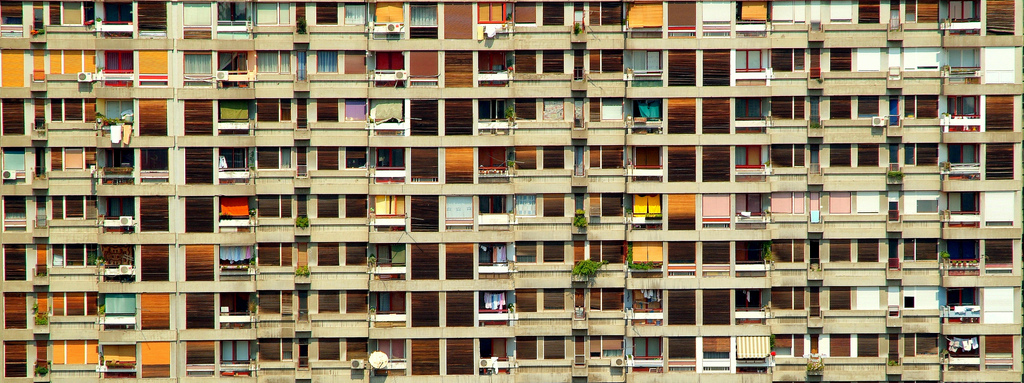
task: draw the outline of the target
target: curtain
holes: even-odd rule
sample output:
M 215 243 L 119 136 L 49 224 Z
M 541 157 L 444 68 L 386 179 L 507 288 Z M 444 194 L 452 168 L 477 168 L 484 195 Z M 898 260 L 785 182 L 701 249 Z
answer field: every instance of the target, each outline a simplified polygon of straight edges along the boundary
M 279 62 L 279 56 L 278 52 L 269 51 L 271 52 L 260 52 L 257 56 L 257 65 L 259 72 L 264 73 L 275 73 L 279 72 L 278 64 Z
M 366 10 L 365 5 L 344 4 L 345 16 L 345 25 L 366 25 Z
M 396 99 L 397 100 L 374 100 L 370 109 L 370 115 L 373 121 L 378 122 L 393 119 L 400 121 L 404 120 L 403 105 L 405 101 Z
M 248 101 L 242 100 L 221 100 L 219 103 L 220 120 L 230 120 L 234 121 L 241 120 L 248 120 L 249 118 Z
M 211 54 L 184 54 L 184 74 L 199 74 L 208 75 L 211 73 L 212 63 L 212 58 Z
M 322 73 L 338 73 L 338 51 L 317 51 L 317 72 Z
M 472 203 L 472 197 L 447 197 L 446 218 L 449 219 L 472 219 L 473 212 Z
M 536 195 L 515 195 L 516 210 L 516 214 L 522 216 L 536 216 Z
M 186 3 L 184 6 L 184 17 L 183 24 L 186 26 L 209 26 L 212 24 L 211 9 L 211 3 Z
M 136 298 L 135 294 L 106 294 L 105 299 L 105 303 L 106 313 L 109 315 L 134 315 L 136 312 Z
M 648 100 L 644 101 L 637 101 L 638 111 L 639 117 L 661 119 L 661 100 Z
M 413 5 L 410 10 L 410 25 L 416 27 L 435 27 L 438 25 L 437 20 L 437 10 L 436 6 L 425 6 Z
M 251 246 L 220 246 L 219 260 L 224 260 L 237 262 L 251 259 L 253 255 L 252 248 Z
M 720 195 L 702 195 L 702 208 L 704 217 L 726 217 L 730 216 L 730 196 L 725 194 Z
M 361 99 L 357 100 L 347 99 L 345 102 L 345 121 L 366 121 L 367 111 L 366 100 Z

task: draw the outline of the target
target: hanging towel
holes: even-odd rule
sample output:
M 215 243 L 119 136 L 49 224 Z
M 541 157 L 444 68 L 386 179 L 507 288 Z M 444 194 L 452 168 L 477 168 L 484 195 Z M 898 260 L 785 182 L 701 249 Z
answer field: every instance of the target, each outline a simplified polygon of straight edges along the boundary
M 112 144 L 119 144 L 121 140 L 122 136 L 122 125 L 110 125 L 110 136 Z
M 495 248 L 497 263 L 503 263 L 507 262 L 506 247 L 502 245 L 500 245 L 495 247 Z
M 225 157 L 224 156 L 220 156 L 219 159 L 219 168 L 222 169 L 226 169 L 227 167 L 227 162 Z
M 123 145 L 129 145 L 131 140 L 133 129 L 133 125 L 129 124 L 127 124 L 123 126 L 122 132 L 123 136 L 122 139 Z

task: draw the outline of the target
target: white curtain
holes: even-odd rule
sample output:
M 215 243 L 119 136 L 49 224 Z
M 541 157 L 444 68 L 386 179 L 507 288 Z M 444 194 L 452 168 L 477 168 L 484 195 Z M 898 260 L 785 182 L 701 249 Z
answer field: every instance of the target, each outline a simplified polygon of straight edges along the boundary
M 462 196 L 458 197 L 447 197 L 446 212 L 446 219 L 472 219 L 473 215 L 472 197 L 468 196 Z
M 184 74 L 199 74 L 208 75 L 211 73 L 212 63 L 212 58 L 211 54 L 184 54 Z
M 516 209 L 516 214 L 520 216 L 536 216 L 536 195 L 516 195 L 515 199 Z
M 435 27 L 438 25 L 437 20 L 437 9 L 435 5 L 427 6 L 413 5 L 410 9 L 411 26 L 418 27 Z
M 212 24 L 211 7 L 211 3 L 186 3 L 184 6 L 184 11 L 183 24 L 186 26 L 209 26 Z
M 345 25 L 366 25 L 366 5 L 359 5 L 347 4 L 344 6 L 345 16 Z

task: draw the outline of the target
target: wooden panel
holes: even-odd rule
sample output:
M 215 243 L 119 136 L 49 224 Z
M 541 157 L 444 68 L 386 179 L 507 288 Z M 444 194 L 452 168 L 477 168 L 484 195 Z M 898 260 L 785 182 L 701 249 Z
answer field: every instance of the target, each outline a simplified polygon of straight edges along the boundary
M 318 304 L 318 312 L 323 313 L 340 313 L 340 295 L 338 290 L 317 290 Z
M 259 359 L 263 361 L 278 361 L 281 357 L 281 343 L 280 339 L 261 339 L 258 341 Z
M 565 294 L 563 289 L 543 289 L 543 306 L 545 311 L 556 311 L 565 309 Z
M 438 292 L 410 292 L 411 308 L 411 327 L 439 327 L 439 296 Z
M 879 241 L 876 239 L 861 239 L 857 241 L 857 262 L 880 262 L 879 257 Z
M 346 313 L 366 313 L 368 310 L 368 290 L 350 290 L 346 292 Z
M 920 95 L 916 97 L 916 115 L 917 119 L 938 118 L 938 96 L 932 95 Z
M 162 99 L 144 99 L 139 101 L 139 108 L 140 114 L 139 119 L 139 136 L 167 136 L 167 101 Z
M 730 181 L 730 148 L 727 146 L 704 146 L 702 156 L 703 165 L 702 174 L 702 180 L 705 182 L 726 182 Z
M 473 109 L 472 100 L 466 99 L 461 99 L 457 100 L 449 99 L 445 101 L 445 136 L 456 135 L 473 135 Z
M 3 244 L 4 269 L 4 280 L 11 281 L 25 281 L 27 277 L 26 245 L 20 244 Z M 24 203 L 24 197 L 19 199 Z M 7 198 L 5 198 L 5 206 L 6 202 Z M 24 211 L 23 206 L 21 211 Z
M 831 239 L 829 242 L 829 262 L 851 262 L 851 241 L 844 239 Z
M 542 73 L 564 73 L 564 51 L 544 50 L 546 51 L 542 51 Z
M 773 167 L 793 167 L 793 145 L 789 144 L 777 144 L 771 146 L 771 162 Z
M 788 310 L 793 308 L 793 292 L 791 287 L 773 287 L 771 290 L 771 307 L 775 309 L 783 309 Z
M 668 86 L 696 86 L 696 50 L 670 50 L 668 53 Z
M 1016 22 L 1015 23 L 1016 7 L 1015 0 L 988 0 L 985 2 L 986 14 L 986 28 L 989 35 L 1014 35 Z
M 880 0 L 858 0 L 858 24 L 864 24 L 879 23 L 880 18 L 879 16 Z
M 702 308 L 704 325 L 727 325 L 731 324 L 731 293 L 732 290 L 702 290 L 703 297 Z
M 695 212 L 696 194 L 668 194 L 667 202 L 668 212 L 668 230 L 696 230 L 696 216 Z
M 28 373 L 27 352 L 27 342 L 23 341 L 3 341 L 4 355 L 4 377 L 9 378 L 24 378 L 29 377 Z
M 793 72 L 793 49 L 781 49 L 777 48 L 771 50 L 771 63 L 773 71 L 782 72 Z
M 601 146 L 601 154 L 602 160 L 601 167 L 604 169 L 622 169 L 624 165 L 623 154 L 623 146 Z
M 345 195 L 345 206 L 346 212 L 345 217 L 350 218 L 365 218 L 367 215 L 367 195 L 350 195 Z
M 830 301 L 829 310 L 851 310 L 851 288 L 847 287 L 830 286 L 829 297 Z
M 669 359 L 696 359 L 696 337 L 670 337 L 668 340 L 668 346 L 667 350 Z
M 848 334 L 830 334 L 830 357 L 851 357 L 851 336 Z
M 1014 173 L 1014 149 L 1013 144 L 987 144 L 985 150 L 986 154 L 985 179 L 992 180 L 1008 180 L 1013 179 Z
M 522 312 L 537 312 L 537 289 L 518 289 L 515 291 L 516 301 L 516 310 Z
M 830 167 L 851 167 L 851 149 L 850 144 L 829 144 L 830 154 Z
M 411 342 L 411 373 L 416 376 L 425 375 L 440 375 L 440 364 L 439 359 L 440 355 L 439 344 L 439 340 L 435 339 L 413 339 Z
M 476 368 L 476 361 L 474 358 L 474 339 L 470 338 L 466 339 L 460 339 L 450 338 L 446 340 L 447 349 L 446 358 L 446 375 L 474 375 Z
M 213 281 L 215 264 L 214 249 L 214 245 L 186 245 L 185 250 L 185 267 L 186 281 Z
M 169 294 L 161 293 L 142 293 L 140 299 L 140 319 L 141 329 L 146 330 L 157 329 L 169 329 L 170 315 L 170 298 Z
M 523 99 L 515 99 L 514 106 L 517 119 L 524 120 L 537 120 L 537 104 L 536 99 Z
M 623 20 L 622 3 L 614 2 L 601 2 L 601 26 L 608 26 L 621 25 Z
M 879 357 L 879 334 L 858 334 L 857 338 L 858 352 L 858 357 Z
M 473 245 L 468 243 L 454 243 L 446 245 L 446 266 L 445 279 L 454 280 L 469 280 L 473 279 Z
M 601 71 L 605 73 L 619 73 L 623 72 L 623 50 L 601 50 Z
M 706 134 L 726 134 L 730 133 L 731 110 L 731 103 L 729 98 L 702 98 L 702 132 Z
M 410 131 L 412 136 L 437 136 L 439 131 L 438 127 L 439 125 L 439 107 L 438 100 L 410 100 L 410 113 L 411 117 L 410 126 Z
M 256 99 L 256 113 L 257 121 L 262 122 L 280 122 L 280 100 L 276 99 Z
M 141 246 L 140 250 L 141 270 L 141 281 L 169 281 L 169 276 L 168 268 L 169 266 L 169 249 L 168 245 L 150 245 L 146 244 Z
M 565 148 L 561 146 L 546 146 L 542 147 L 543 155 L 543 169 L 565 169 Z
M 916 144 L 917 152 L 917 164 L 915 164 L 919 166 L 930 165 L 938 165 L 938 144 Z
M 340 243 L 317 243 L 317 266 L 340 266 Z
M 281 314 L 281 293 L 278 291 L 260 291 L 258 294 L 258 301 L 259 311 L 264 313 L 277 314 Z
M 25 111 L 25 106 L 22 99 L 4 99 L 0 101 L 0 112 L 2 115 L 0 134 L 6 135 L 24 135 L 26 130 Z
M 1014 96 L 1004 96 L 988 95 L 985 100 L 986 125 L 985 127 L 986 131 L 1012 131 L 1014 123 Z
M 550 360 L 565 359 L 566 345 L 566 341 L 564 337 L 560 336 L 544 336 L 544 352 L 543 359 Z
M 537 72 L 537 62 L 536 51 L 515 51 L 515 72 L 517 73 L 532 74 Z
M 600 241 L 600 256 L 596 257 L 592 254 L 591 259 L 595 260 L 606 261 L 612 264 L 620 264 L 624 263 L 626 248 L 625 241 Z M 597 248 L 597 243 L 592 242 L 592 253 Z
M 317 159 L 317 170 L 339 170 L 340 166 L 339 164 L 340 152 L 340 147 L 316 147 Z
M 185 184 L 213 184 L 213 148 L 185 148 Z
M 216 361 L 215 355 L 216 347 L 216 341 L 185 341 L 186 353 L 186 364 L 214 364 Z
M 464 88 L 473 87 L 473 57 L 472 52 L 467 51 L 463 52 L 452 51 L 448 51 L 444 53 L 445 61 L 445 86 L 452 88 Z
M 184 109 L 185 113 L 184 118 L 184 129 L 185 135 L 213 135 L 213 102 L 208 100 L 184 100 Z
M 565 204 L 564 195 L 560 194 L 544 194 L 542 199 L 543 207 L 543 217 L 565 217 Z
M 619 217 L 623 216 L 623 195 L 615 193 L 607 193 L 601 195 L 601 216 L 606 217 Z
M 215 306 L 214 299 L 215 295 L 211 293 L 189 293 L 185 295 L 186 301 L 186 329 L 211 329 L 215 328 L 215 316 L 217 311 Z
M 667 251 L 668 263 L 673 264 L 694 264 L 696 259 L 696 242 L 668 242 L 667 247 Z
M 164 232 L 169 231 L 169 212 L 168 197 L 160 196 L 144 196 L 139 197 L 140 203 L 140 209 L 139 213 L 140 219 L 140 231 L 145 232 Z
M 730 86 L 730 51 L 726 50 L 703 50 L 703 86 Z
M 667 155 L 668 177 L 668 182 L 696 182 L 696 146 L 669 146 Z
M 986 353 L 1005 354 L 1012 354 L 1014 349 L 1013 344 L 1013 335 L 984 335 L 985 351 Z
M 473 156 L 474 148 L 470 147 L 460 148 L 450 147 L 445 149 L 446 184 L 472 184 L 474 180 L 474 160 Z
M 601 306 L 603 311 L 619 311 L 623 309 L 624 303 L 624 293 L 623 289 L 605 288 L 601 290 Z
M 546 2 L 541 4 L 542 6 L 542 21 L 544 26 L 560 26 L 564 25 L 564 14 L 565 16 L 564 4 L 560 2 L 556 2 L 550 3 Z
M 713 264 L 726 265 L 730 263 L 730 257 L 731 251 L 729 242 L 703 242 L 702 260 L 704 264 Z
M 367 243 L 345 243 L 346 262 L 345 265 L 352 266 L 361 266 L 367 264 Z
M 26 329 L 28 317 L 27 310 L 27 297 L 26 293 L 20 293 L 8 292 L 3 294 L 4 300 L 4 328 L 9 329 Z
M 438 196 L 411 196 L 411 203 L 412 209 L 411 214 L 412 221 L 411 226 L 411 232 L 437 232 L 438 228 L 439 200 Z
M 985 249 L 984 253 L 986 257 L 986 263 L 991 264 L 1013 264 L 1013 240 L 1001 240 L 989 239 L 985 241 Z
M 141 2 L 137 3 L 139 30 L 149 32 L 166 32 L 167 28 L 167 3 L 163 1 L 157 1 L 155 2 Z
M 341 359 L 340 342 L 339 338 L 318 338 L 317 340 L 319 353 L 317 358 L 320 360 L 334 360 L 336 361 Z
M 411 244 L 410 259 L 411 279 L 416 280 L 435 280 L 439 279 L 439 245 L 435 243 L 417 243 Z
M 667 115 L 668 119 L 667 124 L 669 134 L 696 134 L 696 98 L 672 98 L 667 101 L 668 110 Z M 672 174 L 670 171 L 670 179 Z
M 858 167 L 875 167 L 879 166 L 879 144 L 872 144 L 860 143 L 857 148 L 858 158 Z
M 450 291 L 446 293 L 446 327 L 474 327 L 474 305 L 471 303 L 475 301 L 475 293 L 471 291 Z
M 667 325 L 696 325 L 696 299 L 695 290 L 667 290 Z
M 444 14 L 444 39 L 473 39 L 473 4 L 465 4 L 445 3 L 443 8 Z
M 937 23 L 939 19 L 939 0 L 917 0 L 917 23 Z
M 841 71 L 847 72 L 852 70 L 852 53 L 850 48 L 830 48 L 830 71 L 834 72 Z
M 830 119 L 851 119 L 851 98 L 848 96 L 832 96 L 829 103 L 830 111 Z
M 315 7 L 314 12 L 316 25 L 335 25 L 339 24 L 338 9 L 338 3 L 328 2 L 330 3 L 314 3 Z M 301 7 L 305 7 L 305 4 L 300 4 Z
M 214 228 L 214 206 L 213 197 L 187 197 L 185 200 L 185 233 L 212 233 Z
M 411 177 L 415 180 L 436 180 L 438 177 L 438 148 L 411 148 Z

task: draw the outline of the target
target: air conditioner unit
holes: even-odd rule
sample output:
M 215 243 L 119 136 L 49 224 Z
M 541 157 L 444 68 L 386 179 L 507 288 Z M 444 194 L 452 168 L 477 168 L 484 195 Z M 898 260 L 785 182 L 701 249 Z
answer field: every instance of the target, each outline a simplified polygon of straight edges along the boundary
M 494 361 L 491 359 L 481 359 L 479 362 L 479 368 L 488 368 L 486 369 L 494 368 Z
M 386 26 L 388 32 L 395 32 L 400 31 L 401 28 L 401 24 L 393 23 L 388 23 Z
M 402 70 L 395 72 L 395 79 L 400 80 L 402 80 L 406 78 L 407 76 L 407 72 Z
M 613 358 L 611 361 L 611 367 L 625 367 L 626 363 L 625 359 L 620 357 L 621 358 Z
M 81 83 L 86 83 L 95 81 L 94 80 L 94 73 L 88 72 L 79 72 L 77 77 L 77 81 Z
M 900 171 L 900 165 L 898 164 L 889 164 L 889 168 L 888 171 L 897 172 L 895 171 Z
M 121 275 L 132 275 L 133 273 L 133 266 L 131 265 L 120 265 L 118 269 L 118 273 Z
M 351 368 L 357 370 L 361 370 L 366 368 L 366 361 L 362 359 L 355 359 L 351 360 Z
M 217 71 L 215 75 L 216 80 L 221 81 L 227 81 L 228 79 L 229 72 L 225 71 Z
M 15 180 L 16 178 L 16 171 L 12 170 L 3 170 L 2 175 L 2 179 L 5 180 Z
M 872 126 L 877 127 L 884 127 L 886 123 L 886 117 L 884 116 L 876 116 L 872 117 Z
M 131 216 L 122 216 L 120 217 L 119 218 L 119 225 L 127 227 L 128 226 L 133 226 L 134 222 L 134 218 Z

